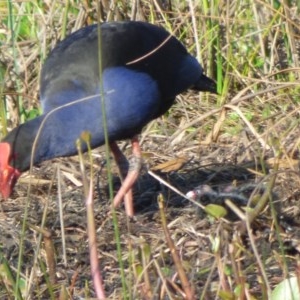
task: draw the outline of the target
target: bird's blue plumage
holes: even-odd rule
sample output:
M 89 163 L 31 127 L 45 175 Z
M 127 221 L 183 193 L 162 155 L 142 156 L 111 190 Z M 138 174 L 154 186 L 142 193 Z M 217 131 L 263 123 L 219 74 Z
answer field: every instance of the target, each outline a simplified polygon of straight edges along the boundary
M 216 92 L 215 83 L 203 74 L 202 68 L 196 59 L 189 54 L 181 43 L 162 28 L 144 22 L 114 22 L 101 24 L 101 49 L 98 48 L 98 30 L 97 25 L 89 26 L 78 31 L 68 37 L 56 46 L 47 59 L 44 65 L 41 76 L 41 100 L 43 111 L 43 115 L 14 129 L 4 140 L 12 145 L 14 154 L 12 163 L 18 170 L 23 171 L 29 168 L 30 156 L 32 152 L 32 146 L 37 134 L 38 129 L 42 127 L 38 140 L 34 158 L 34 164 L 56 157 L 73 155 L 77 153 L 76 141 L 83 131 L 90 131 L 92 138 L 92 147 L 102 145 L 104 141 L 103 121 L 101 103 L 101 83 L 104 93 L 108 133 L 110 141 L 116 141 L 121 139 L 130 138 L 139 133 L 148 122 L 158 117 L 167 111 L 173 103 L 176 96 L 191 87 L 200 90 Z
M 153 119 L 157 113 L 157 109 L 161 98 L 156 82 L 147 74 L 129 70 L 123 67 L 114 67 L 104 70 L 102 78 L 104 101 L 107 124 L 108 135 L 111 140 L 118 140 L 124 138 L 129 138 L 141 130 L 143 126 Z M 90 131 L 92 139 L 92 146 L 95 147 L 104 143 L 103 116 L 102 111 L 101 90 L 98 88 L 90 95 L 85 94 L 77 85 L 75 89 L 65 90 L 57 94 L 52 94 L 53 99 L 60 99 L 60 103 L 67 103 L 67 107 L 62 107 L 53 113 L 50 112 L 58 107 L 45 106 L 45 110 L 49 112 L 40 139 L 42 144 L 44 139 L 50 144 L 60 145 L 56 150 L 56 156 L 63 156 L 65 152 L 71 154 L 76 154 L 76 149 L 73 144 L 83 131 Z M 50 125 L 52 130 L 46 130 Z M 144 99 L 138 103 L 137 99 Z M 52 156 L 50 151 L 47 156 Z M 77 93 L 73 94 L 76 89 Z

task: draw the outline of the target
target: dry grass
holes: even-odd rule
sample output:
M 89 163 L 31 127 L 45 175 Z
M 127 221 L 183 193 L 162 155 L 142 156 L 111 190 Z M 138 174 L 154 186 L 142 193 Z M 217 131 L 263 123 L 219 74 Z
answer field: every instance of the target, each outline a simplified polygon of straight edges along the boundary
M 289 5 L 274 1 L 157 1 L 102 1 L 101 20 L 139 19 L 162 25 L 174 33 L 199 58 L 207 74 L 216 78 L 221 96 L 189 93 L 180 96 L 168 114 L 149 124 L 141 136 L 145 162 L 145 170 L 136 187 L 135 195 L 137 215 L 135 220 L 128 220 L 121 209 L 117 212 L 127 295 L 122 287 L 113 223 L 108 202 L 104 150 L 94 150 L 94 170 L 99 170 L 100 186 L 96 186 L 95 206 L 99 259 L 108 299 L 183 299 L 181 283 L 166 241 L 157 202 L 157 193 L 163 193 L 165 200 L 165 213 L 169 231 L 191 285 L 195 288 L 196 299 L 268 299 L 275 286 L 285 278 L 299 274 L 299 162 L 299 36 L 300 28 L 296 4 Z M 0 218 L 0 299 L 21 299 L 21 295 L 13 292 L 13 282 L 6 268 L 10 268 L 14 279 L 20 261 L 19 250 L 23 249 L 19 288 L 30 299 L 74 299 L 94 297 L 90 274 L 85 211 L 78 157 L 47 162 L 33 171 L 32 190 L 27 199 L 28 176 L 24 175 L 11 198 L 2 204 Z M 4 100 L 0 103 L 2 134 L 36 114 L 39 107 L 39 91 L 38 80 L 42 64 L 50 49 L 67 34 L 97 20 L 96 1 L 41 2 L 27 1 L 0 1 L 0 37 L 1 41 L 0 62 L 1 93 Z M 272 189 L 276 212 L 268 205 L 247 230 L 242 226 L 240 221 L 212 218 L 147 174 L 147 168 L 154 169 L 156 173 L 184 194 L 203 183 L 221 192 L 228 186 L 263 185 Z M 64 227 L 62 231 L 57 200 L 61 196 Z M 51 246 L 55 254 L 55 270 L 50 267 Z M 23 217 L 27 210 L 26 229 L 22 231 Z M 276 220 L 275 214 L 283 214 L 285 218 Z M 119 183 L 117 177 L 113 188 L 118 189 Z M 130 153 L 129 147 L 123 142 L 126 153 Z M 168 168 L 159 164 L 169 162 Z M 60 177 L 56 176 L 59 164 Z M 22 234 L 25 241 L 20 245 Z M 43 222 L 46 233 L 41 230 Z M 45 238 L 40 241 L 40 232 Z

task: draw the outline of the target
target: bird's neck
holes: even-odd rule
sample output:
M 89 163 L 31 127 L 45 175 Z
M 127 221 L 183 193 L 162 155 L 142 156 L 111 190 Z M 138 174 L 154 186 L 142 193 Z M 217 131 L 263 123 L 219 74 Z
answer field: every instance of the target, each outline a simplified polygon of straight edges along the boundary
M 12 147 L 10 165 L 22 172 L 29 170 L 31 163 L 35 165 L 47 160 L 57 157 L 70 156 L 77 154 L 76 140 L 78 139 L 83 131 L 88 131 L 92 134 L 93 138 L 91 142 L 93 147 L 103 143 L 102 139 L 97 136 L 97 129 L 100 128 L 101 117 L 96 124 L 92 121 L 87 123 L 83 117 L 89 109 L 89 105 L 82 105 L 73 110 L 69 107 L 42 115 L 21 125 L 14 129 L 7 135 L 3 141 L 9 143 Z M 96 118 L 98 111 L 92 108 L 92 113 L 90 113 L 92 120 Z M 86 151 L 86 145 L 83 145 L 83 151 Z
M 35 139 L 43 119 L 43 117 L 39 117 L 22 124 L 15 128 L 7 135 L 3 141 L 9 143 L 11 147 L 11 156 L 10 165 L 15 168 L 22 172 L 28 170 L 30 166 L 31 159 L 33 151 L 33 147 L 35 143 Z M 40 138 L 39 145 L 46 142 L 41 134 Z M 38 163 L 37 158 L 32 162 Z

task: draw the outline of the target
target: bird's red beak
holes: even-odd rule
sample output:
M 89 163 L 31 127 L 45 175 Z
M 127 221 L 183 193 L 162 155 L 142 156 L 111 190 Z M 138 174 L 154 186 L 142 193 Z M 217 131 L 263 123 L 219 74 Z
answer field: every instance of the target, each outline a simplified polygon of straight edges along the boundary
M 7 199 L 10 195 L 12 191 L 14 186 L 21 174 L 20 171 L 14 168 L 9 165 L 9 161 L 11 156 L 11 147 L 8 143 L 2 142 L 4 143 L 0 143 L 0 193 L 2 194 L 3 198 Z

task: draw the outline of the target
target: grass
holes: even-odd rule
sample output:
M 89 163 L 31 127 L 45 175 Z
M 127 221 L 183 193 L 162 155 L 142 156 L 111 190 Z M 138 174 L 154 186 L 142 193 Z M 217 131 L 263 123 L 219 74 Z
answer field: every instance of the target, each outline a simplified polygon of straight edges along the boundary
M 287 221 L 274 223 L 274 215 L 268 207 L 241 234 L 241 224 L 198 213 L 194 206 L 144 172 L 137 186 L 135 197 L 141 210 L 135 221 L 128 221 L 121 210 L 116 212 L 120 231 L 121 260 L 124 267 L 120 272 L 112 219 L 105 186 L 107 179 L 104 171 L 100 173 L 101 182 L 98 201 L 93 205 L 97 231 L 98 253 L 108 299 L 159 299 L 182 299 L 181 286 L 176 265 L 172 257 L 172 243 L 165 243 L 170 237 L 180 256 L 180 262 L 196 295 L 194 299 L 268 299 L 276 286 L 286 278 L 299 275 L 298 259 L 299 179 L 298 171 L 299 147 L 299 35 L 298 6 L 292 1 L 251 0 L 243 1 L 194 0 L 184 1 L 166 1 L 101 1 L 101 21 L 109 20 L 134 19 L 144 20 L 163 26 L 176 35 L 199 60 L 207 74 L 216 79 L 220 96 L 190 92 L 178 97 L 178 101 L 166 115 L 149 124 L 141 135 L 145 162 L 151 168 L 167 161 L 171 166 L 168 171 L 160 170 L 160 176 L 185 194 L 200 184 L 206 184 L 219 191 L 252 183 L 263 183 L 267 190 L 271 189 L 280 207 L 280 212 L 295 222 L 291 231 L 284 230 Z M 86 235 L 86 217 L 81 192 L 82 180 L 78 158 L 55 160 L 60 166 L 62 176 L 59 181 L 63 203 L 62 211 L 65 221 L 65 238 L 66 250 L 62 251 L 61 230 L 58 225 L 57 189 L 53 163 L 46 163 L 34 170 L 32 179 L 43 184 L 34 183 L 27 205 L 25 198 L 27 186 L 26 176 L 21 180 L 12 199 L 2 203 L 3 212 L 0 221 L 0 299 L 22 298 L 41 299 L 93 297 L 94 293 L 89 271 Z M 88 24 L 97 22 L 96 1 L 0 1 L 0 95 L 2 100 L 0 106 L 0 138 L 17 125 L 39 114 L 39 76 L 43 62 L 56 43 L 70 33 Z M 98 170 L 105 157 L 104 150 L 93 151 L 92 167 L 86 162 L 86 176 Z M 46 241 L 38 242 L 46 235 L 36 228 L 45 222 L 55 252 L 47 254 Z M 165 205 L 163 218 L 157 207 L 157 193 L 163 191 Z M 55 256 L 55 272 L 50 273 L 49 256 Z M 29 213 L 21 230 L 26 204 Z M 62 252 L 66 251 L 67 263 L 63 263 Z M 169 234 L 161 221 L 168 223 Z M 122 291 L 121 272 L 125 281 Z M 20 245 L 21 235 L 25 241 Z M 49 280 L 54 273 L 55 280 Z

